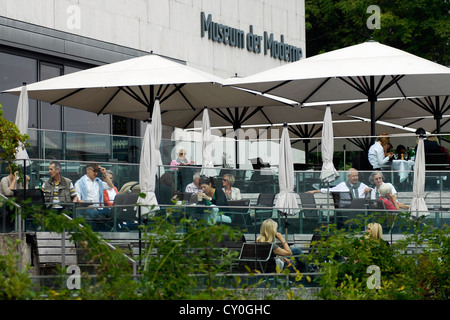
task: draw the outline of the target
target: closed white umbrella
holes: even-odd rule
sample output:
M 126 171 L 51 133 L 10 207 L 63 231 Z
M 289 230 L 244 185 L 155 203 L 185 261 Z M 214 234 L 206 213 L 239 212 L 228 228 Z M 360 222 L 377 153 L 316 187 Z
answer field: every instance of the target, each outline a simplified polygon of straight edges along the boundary
M 425 193 L 425 155 L 424 148 L 423 137 L 420 137 L 418 143 L 415 159 L 414 172 L 413 194 L 413 198 L 411 202 L 410 208 L 412 216 L 418 218 L 422 216 L 428 216 L 429 214 L 427 206 L 424 199 Z
M 140 160 L 139 181 L 141 192 L 145 194 L 145 197 L 139 197 L 138 204 L 141 205 L 141 214 L 147 215 L 151 212 L 159 210 L 158 202 L 155 194 L 156 186 L 156 177 L 158 173 L 158 167 L 161 163 L 161 156 L 159 151 L 158 140 L 160 141 L 161 137 L 160 114 L 159 103 L 156 99 L 152 114 L 152 122 L 147 123 L 142 143 L 141 156 Z
M 294 176 L 293 159 L 287 123 L 285 124 L 282 133 L 279 151 L 279 165 L 278 176 L 280 193 L 279 191 L 275 205 L 279 212 L 285 215 L 285 226 L 286 238 L 288 232 L 287 215 L 294 215 L 299 212 L 299 208 L 294 190 Z
M 21 93 L 19 99 L 16 116 L 15 123 L 19 130 L 22 135 L 28 134 L 29 109 L 29 101 L 28 97 L 27 88 L 25 84 L 21 87 Z M 15 156 L 16 160 L 22 160 L 22 161 L 17 161 L 22 165 L 24 160 L 28 160 L 29 156 L 25 148 L 21 142 L 18 148 L 17 148 Z
M 158 98 L 155 101 L 152 116 L 152 137 L 154 141 L 154 149 L 157 168 L 156 173 L 158 177 L 164 173 L 164 169 L 161 155 L 160 148 L 162 137 L 162 128 L 161 117 L 160 102 Z
M 322 181 L 329 183 L 335 180 L 339 175 L 333 164 L 334 141 L 333 130 L 333 126 L 330 107 L 327 107 L 325 113 L 322 131 L 322 168 L 320 177 Z
M 212 138 L 210 121 L 209 117 L 209 113 L 206 107 L 203 112 L 202 123 L 202 172 L 201 170 L 202 175 L 210 176 L 214 176 L 216 172 L 213 168 L 214 168 L 213 159 L 213 142 Z

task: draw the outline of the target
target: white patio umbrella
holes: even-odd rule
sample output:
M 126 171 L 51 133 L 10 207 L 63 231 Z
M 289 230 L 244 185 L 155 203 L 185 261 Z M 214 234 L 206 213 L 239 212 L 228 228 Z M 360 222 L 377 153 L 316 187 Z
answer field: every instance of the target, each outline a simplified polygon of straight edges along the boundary
M 424 191 L 425 187 L 425 155 L 424 148 L 423 137 L 420 137 L 418 143 L 416 154 L 414 170 L 413 196 L 410 207 L 411 215 L 417 218 L 429 215 L 428 209 L 424 199 L 425 193 Z
M 322 131 L 322 168 L 320 178 L 323 181 L 327 183 L 328 190 L 327 195 L 327 209 L 329 206 L 329 190 L 330 182 L 332 182 L 339 177 L 339 174 L 335 168 L 333 163 L 334 143 L 333 130 L 333 126 L 330 107 L 327 107 L 325 111 L 323 126 Z M 329 214 L 327 214 L 327 218 L 329 221 Z
M 280 193 L 279 191 L 275 205 L 279 212 L 285 215 L 285 227 L 286 239 L 288 231 L 287 215 L 294 215 L 299 212 L 299 209 L 294 188 L 295 184 L 294 179 L 294 167 L 291 146 L 287 124 L 285 124 L 283 130 L 280 143 L 279 156 L 279 165 L 278 176 Z
M 211 128 L 208 109 L 206 107 L 203 112 L 202 123 L 202 167 L 201 174 L 208 176 L 215 176 L 216 174 L 214 169 L 213 158 L 213 140 L 211 132 Z
M 141 214 L 147 215 L 151 212 L 159 210 L 158 202 L 155 194 L 156 186 L 156 178 L 160 173 L 158 169 L 162 164 L 160 149 L 160 145 L 162 133 L 159 99 L 156 99 L 152 114 L 151 123 L 147 123 L 142 145 L 139 172 L 139 181 L 141 192 L 145 194 L 145 197 L 138 197 L 138 204 L 141 205 Z
M 19 130 L 22 135 L 26 135 L 28 132 L 29 108 L 29 103 L 26 83 L 21 87 L 21 91 L 18 103 L 16 116 L 15 123 Z M 21 142 L 16 151 L 15 158 L 19 164 L 23 164 L 23 160 L 29 160 L 29 156 L 25 148 Z
M 162 127 L 161 118 L 160 103 L 158 97 L 155 101 L 151 119 L 152 123 L 152 137 L 154 141 L 154 147 L 155 157 L 156 161 L 157 169 L 156 173 L 158 177 L 164 173 L 164 169 L 161 155 L 160 148 L 162 137 Z
M 154 54 L 150 54 L 77 72 L 27 85 L 29 98 L 83 110 L 99 114 L 111 114 L 145 121 L 151 115 L 155 99 L 159 96 L 162 113 L 172 110 L 190 110 L 194 113 L 202 111 L 205 106 L 212 108 L 230 106 L 284 105 L 285 103 L 257 94 L 230 87 L 222 87 L 224 79 L 188 66 L 184 64 Z M 21 87 L 3 91 L 11 94 L 20 95 Z
M 335 168 L 333 163 L 334 141 L 333 130 L 333 126 L 330 107 L 327 107 L 325 112 L 323 125 L 322 132 L 322 168 L 320 177 L 322 181 L 329 183 L 333 181 L 340 176 Z
M 278 67 L 240 79 L 228 79 L 225 84 L 257 91 L 263 93 L 271 94 L 296 101 L 302 104 L 313 102 L 333 101 L 359 99 L 367 99 L 370 103 L 370 107 L 366 111 L 366 117 L 371 119 L 374 123 L 376 101 L 383 98 L 450 95 L 450 68 L 438 64 L 408 53 L 404 51 L 372 41 L 368 42 L 321 54 Z M 373 127 L 371 135 L 376 136 L 375 130 Z
M 141 214 L 146 215 L 159 209 L 158 203 L 155 192 L 156 182 L 156 170 L 158 161 L 156 156 L 154 140 L 152 132 L 153 123 L 146 123 L 146 128 L 142 143 L 139 171 L 139 181 L 141 193 L 145 193 L 145 197 L 138 197 L 138 203 L 141 207 Z

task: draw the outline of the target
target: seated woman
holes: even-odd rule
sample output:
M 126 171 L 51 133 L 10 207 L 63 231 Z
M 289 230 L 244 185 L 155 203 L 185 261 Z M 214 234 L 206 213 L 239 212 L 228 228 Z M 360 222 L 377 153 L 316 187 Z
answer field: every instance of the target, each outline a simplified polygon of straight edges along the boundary
M 397 192 L 394 186 L 390 183 L 384 182 L 384 176 L 382 172 L 380 171 L 375 171 L 370 175 L 369 180 L 370 183 L 375 184 L 375 187 L 371 189 L 370 195 L 370 199 L 379 199 L 380 193 L 379 194 L 379 189 L 382 185 L 386 184 L 391 187 L 391 190 L 392 198 L 395 202 L 399 202 L 397 200 Z M 403 209 L 409 209 L 408 205 L 402 203 L 398 203 L 400 208 Z
M 304 264 L 299 257 L 303 254 L 302 250 L 297 247 L 290 247 L 285 240 L 281 234 L 277 231 L 278 225 L 275 221 L 271 219 L 266 219 L 262 224 L 260 230 L 260 234 L 257 238 L 256 242 L 273 243 L 273 254 L 279 257 L 285 257 L 280 260 L 284 262 L 284 267 L 289 267 L 292 261 L 288 257 L 295 257 L 295 268 L 302 272 L 306 269 Z M 281 247 L 274 243 L 278 239 L 281 243 Z
M 383 184 L 379 187 L 378 191 L 380 196 L 379 199 L 383 201 L 386 210 L 400 210 L 400 206 L 398 202 L 394 199 L 394 197 L 392 193 L 392 187 L 387 184 Z
M 367 225 L 365 238 L 368 239 L 378 239 L 376 240 L 382 239 L 382 233 L 383 235 L 382 226 L 378 223 L 370 223 Z
M 103 194 L 104 202 L 105 206 L 113 206 L 114 200 L 116 195 L 119 193 L 117 187 L 113 186 L 114 187 L 110 187 L 106 181 L 103 181 Z M 114 177 L 113 172 L 110 170 L 106 170 L 106 174 L 110 179 L 111 183 L 113 183 Z
M 175 159 L 170 162 L 170 166 L 189 165 L 191 165 L 195 163 L 192 161 L 188 161 L 186 156 L 187 156 L 186 150 L 184 148 L 180 148 L 177 152 L 177 159 Z M 172 167 L 171 167 L 171 169 L 177 169 Z
M 235 177 L 231 174 L 225 174 L 223 178 L 222 179 L 223 190 L 226 196 L 227 200 L 241 200 L 242 198 L 239 188 L 233 186 L 235 182 Z
M 202 176 L 199 181 L 199 185 L 202 191 L 198 193 L 199 198 L 201 198 L 203 203 L 208 206 L 228 206 L 228 202 L 225 194 L 222 189 L 215 187 L 215 179 L 212 177 L 208 177 Z M 218 215 L 219 210 L 212 210 L 214 215 L 210 218 L 215 222 L 219 221 L 227 223 L 231 223 L 231 218 L 225 215 Z M 224 211 L 223 207 L 220 211 Z

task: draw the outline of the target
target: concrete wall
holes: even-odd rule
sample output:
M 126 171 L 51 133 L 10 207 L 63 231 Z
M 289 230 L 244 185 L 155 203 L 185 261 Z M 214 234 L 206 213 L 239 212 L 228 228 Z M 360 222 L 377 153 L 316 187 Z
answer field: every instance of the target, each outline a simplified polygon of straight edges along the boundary
M 247 34 L 251 24 L 256 35 L 263 36 L 264 31 L 274 35 L 274 40 L 280 41 L 280 36 L 284 34 L 284 43 L 301 48 L 305 57 L 305 33 L 304 0 L 77 0 L 0 0 L 0 16 L 18 20 L 44 27 L 148 52 L 152 50 L 156 53 L 185 61 L 192 66 L 225 78 L 232 76 L 236 73 L 240 76 L 245 76 L 280 65 L 286 62 L 271 57 L 262 53 L 255 53 L 218 43 L 201 36 L 200 13 L 211 14 L 214 22 L 242 30 Z

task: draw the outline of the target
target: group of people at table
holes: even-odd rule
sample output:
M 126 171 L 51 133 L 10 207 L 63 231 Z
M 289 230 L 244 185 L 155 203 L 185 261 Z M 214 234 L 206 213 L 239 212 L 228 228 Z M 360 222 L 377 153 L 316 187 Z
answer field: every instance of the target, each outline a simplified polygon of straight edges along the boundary
M 402 145 L 397 146 L 395 155 L 392 151 L 392 146 L 388 133 L 382 133 L 368 151 L 368 160 L 374 170 L 381 170 L 383 166 L 387 166 L 392 163 L 393 160 L 409 160 L 414 161 L 415 155 L 417 149 L 418 137 L 416 143 L 416 147 L 410 151 Z M 450 163 L 450 157 L 446 148 L 439 144 L 437 137 L 431 136 L 426 137 L 426 131 L 422 128 L 418 128 L 415 132 L 417 136 L 423 136 L 425 154 L 430 153 L 436 154 L 437 153 L 443 153 L 447 154 L 447 163 Z

